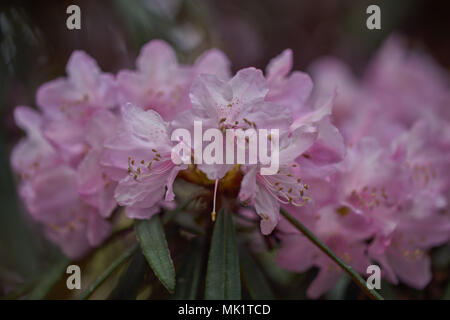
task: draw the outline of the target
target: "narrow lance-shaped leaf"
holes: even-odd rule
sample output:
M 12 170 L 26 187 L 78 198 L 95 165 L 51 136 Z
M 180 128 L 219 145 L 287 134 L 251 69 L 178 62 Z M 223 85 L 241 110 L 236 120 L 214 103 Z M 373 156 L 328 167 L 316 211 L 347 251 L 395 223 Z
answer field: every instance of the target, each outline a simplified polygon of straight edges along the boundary
M 252 299 L 257 300 L 271 300 L 275 298 L 268 283 L 260 267 L 245 247 L 242 244 L 239 248 L 240 258 L 240 262 L 242 274 L 243 281 Z
M 192 300 L 197 298 L 197 294 L 201 276 L 202 272 L 203 260 L 203 241 L 200 239 L 194 239 L 191 244 L 189 249 L 184 259 L 184 262 L 181 267 L 180 271 L 177 276 L 177 282 L 175 294 L 170 298 L 177 300 Z
M 69 260 L 65 257 L 61 257 L 61 259 L 52 267 L 51 267 L 47 273 L 43 275 L 36 287 L 33 289 L 28 297 L 29 300 L 37 300 L 44 299 L 45 297 L 55 284 L 59 280 L 66 269 L 67 265 L 69 264 Z
M 218 215 L 214 228 L 208 262 L 206 281 L 205 298 L 217 300 L 222 299 L 241 299 L 241 294 L 240 276 L 238 251 L 237 249 L 233 222 L 230 213 L 226 210 L 221 210 Z
M 81 294 L 80 299 L 84 300 L 88 299 L 91 294 L 119 267 L 137 250 L 139 244 L 135 244 L 135 245 L 126 251 L 116 260 L 105 270 L 104 270 L 102 274 L 96 278 L 90 286 Z
M 157 277 L 170 293 L 174 292 L 175 286 L 175 269 L 170 254 L 163 227 L 159 216 L 155 215 L 150 220 L 136 220 L 135 224 L 138 237 L 144 256 Z
M 136 298 L 139 288 L 144 278 L 145 271 L 147 266 L 145 258 L 141 251 L 136 251 L 133 256 L 129 265 L 125 271 L 122 274 L 116 286 L 109 296 L 109 299 L 117 300 L 134 299 Z

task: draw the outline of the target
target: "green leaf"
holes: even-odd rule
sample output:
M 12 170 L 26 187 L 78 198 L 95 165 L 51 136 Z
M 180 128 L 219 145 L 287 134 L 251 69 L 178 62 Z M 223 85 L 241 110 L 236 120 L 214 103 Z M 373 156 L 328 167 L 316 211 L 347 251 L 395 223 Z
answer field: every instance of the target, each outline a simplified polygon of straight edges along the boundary
M 242 244 L 239 249 L 240 257 L 240 262 L 242 274 L 243 281 L 252 299 L 257 300 L 273 300 L 274 296 L 268 283 L 264 275 L 259 266 L 245 247 Z
M 221 300 L 230 299 L 241 299 L 241 289 L 240 281 L 239 258 L 236 244 L 234 228 L 233 222 L 230 213 L 226 210 L 221 210 L 218 215 L 214 228 L 208 262 L 206 280 L 205 299 Z
M 157 277 L 170 293 L 173 293 L 175 288 L 175 269 L 170 254 L 163 227 L 159 216 L 155 215 L 150 220 L 135 220 L 135 224 L 138 237 L 144 256 Z
M 59 279 L 60 279 L 68 264 L 69 264 L 69 260 L 65 257 L 63 257 L 42 277 L 37 285 L 31 292 L 28 297 L 29 300 L 37 300 L 44 299 L 48 293 Z
M 139 289 L 143 281 L 147 265 L 145 259 L 141 251 L 136 251 L 134 254 L 130 263 L 126 270 L 122 274 L 117 285 L 111 293 L 108 299 L 117 300 L 136 299 Z
M 132 248 L 129 249 L 124 253 L 107 268 L 85 291 L 81 294 L 80 299 L 83 300 L 87 299 L 113 272 L 133 254 L 136 250 L 138 246 L 136 243 Z
M 185 260 L 181 267 L 180 271 L 177 276 L 177 282 L 175 294 L 170 298 L 177 300 L 191 300 L 196 299 L 202 270 L 203 260 L 202 262 L 203 252 L 203 241 L 197 238 L 193 240 L 188 251 L 186 255 Z

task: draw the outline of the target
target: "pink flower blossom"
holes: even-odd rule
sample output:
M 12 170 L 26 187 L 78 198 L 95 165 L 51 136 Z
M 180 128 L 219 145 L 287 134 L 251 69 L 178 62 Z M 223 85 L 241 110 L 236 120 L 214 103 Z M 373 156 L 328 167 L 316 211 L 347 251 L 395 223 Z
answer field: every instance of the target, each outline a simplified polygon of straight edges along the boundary
M 40 171 L 51 167 L 59 162 L 60 158 L 52 146 L 45 138 L 42 132 L 43 120 L 40 113 L 28 107 L 20 106 L 14 110 L 14 116 L 16 124 L 26 132 L 27 136 L 20 141 L 14 148 L 11 155 L 11 162 L 12 168 L 24 178 L 30 178 Z
M 403 181 L 398 172 L 395 163 L 390 163 L 387 155 L 374 141 L 364 140 L 358 145 L 350 149 L 344 162 L 336 165 L 335 169 L 326 178 L 309 173 L 300 167 L 305 183 L 309 184 L 310 196 L 315 200 L 311 205 L 296 209 L 288 206 L 287 210 L 303 223 L 341 258 L 359 272 L 365 273 L 365 268 L 370 264 L 368 255 L 366 242 L 373 237 L 377 230 L 374 220 L 380 216 L 385 217 L 396 210 L 395 204 L 385 198 L 389 194 L 389 200 L 393 198 L 403 185 Z M 343 272 L 339 267 L 291 227 L 284 224 L 281 228 L 283 244 L 279 252 L 278 263 L 289 270 L 304 271 L 313 266 L 320 268 L 319 274 L 313 282 L 307 292 L 309 297 L 316 298 L 332 288 Z M 394 228 L 395 224 L 386 220 L 383 229 Z M 306 255 L 306 259 L 302 262 L 295 258 Z M 397 175 L 392 174 L 397 171 Z
M 92 207 L 85 203 L 79 198 L 75 184 L 75 171 L 69 167 L 63 165 L 41 172 L 30 180 L 23 182 L 20 192 L 32 217 L 37 221 L 43 223 L 46 233 L 50 239 L 60 246 L 65 254 L 69 257 L 76 259 L 81 257 L 91 249 L 101 244 L 110 232 L 110 225 L 106 220 L 102 219 L 98 212 Z
M 114 193 L 117 183 L 108 177 L 106 171 L 100 164 L 100 159 L 103 148 L 104 141 L 114 135 L 119 125 L 119 120 L 114 114 L 106 110 L 95 113 L 86 125 L 86 143 L 89 149 L 77 168 L 77 175 L 76 179 L 78 192 L 83 199 L 87 203 L 98 209 L 100 213 L 103 217 L 109 217 L 112 212 L 116 207 L 117 204 L 114 198 Z
M 279 143 L 279 170 L 273 175 L 263 175 L 261 169 L 269 166 L 259 158 L 256 164 L 195 164 L 195 170 L 183 173 L 204 173 L 199 184 L 207 185 L 214 179 L 214 216 L 219 182 L 235 166 L 227 183 L 241 180 L 238 198 L 242 205 L 238 210 L 251 226 L 258 220 L 247 219 L 256 212 L 262 235 L 274 233 L 280 241 L 277 263 L 288 270 L 303 272 L 314 266 L 320 270 L 306 293 L 316 299 L 333 287 L 343 272 L 334 262 L 287 222 L 280 219 L 279 211 L 281 206 L 305 225 L 343 260 L 363 275 L 367 266 L 374 263 L 380 264 L 383 276 L 392 283 L 402 282 L 420 290 L 431 281 L 429 249 L 450 241 L 450 217 L 447 211 L 450 198 L 450 125 L 448 78 L 434 62 L 423 54 L 407 50 L 401 39 L 392 36 L 382 48 L 361 80 L 354 76 L 346 65 L 333 58 L 325 58 L 311 68 L 315 85 L 307 74 L 292 70 L 292 51 L 288 49 L 270 61 L 265 73 L 253 67 L 242 69 L 231 77 L 229 61 L 221 51 L 214 49 L 206 52 L 190 65 L 179 64 L 173 49 L 163 41 L 155 40 L 145 45 L 136 61 L 136 71 L 121 70 L 116 77 L 102 72 L 95 61 L 83 52 L 74 51 L 67 65 L 67 77 L 50 81 L 39 88 L 36 98 L 40 111 L 21 106 L 14 113 L 16 123 L 27 133 L 11 152 L 11 166 L 20 175 L 19 192 L 31 216 L 42 225 L 48 238 L 60 246 L 67 256 L 77 259 L 102 243 L 110 234 L 111 226 L 108 220 L 117 205 L 123 206 L 128 217 L 134 219 L 147 219 L 167 207 L 173 208 L 175 196 L 172 187 L 179 172 L 189 167 L 172 160 L 175 142 L 170 139 L 174 129 L 183 128 L 193 133 L 194 121 L 201 121 L 203 130 L 214 128 L 224 132 L 228 129 L 279 129 L 279 135 L 268 137 L 267 144 Z M 239 204 L 225 194 L 223 198 L 233 207 Z M 188 148 L 196 149 L 198 140 Z
M 317 134 L 314 128 L 305 126 L 297 129 L 290 135 L 286 134 L 281 138 L 279 158 L 280 160 L 279 169 L 277 173 L 273 175 L 263 175 L 259 172 L 262 165 L 249 165 L 243 166 L 244 177 L 242 181 L 239 196 L 240 200 L 254 206 L 257 213 L 261 218 L 261 232 L 266 235 L 271 233 L 278 223 L 280 217 L 279 213 L 280 207 L 280 203 L 285 204 L 292 204 L 298 206 L 302 206 L 308 202 L 307 192 L 308 186 L 302 183 L 301 179 L 296 173 L 297 164 L 294 160 L 312 145 Z
M 380 109 L 391 121 L 395 121 L 404 126 L 409 127 L 418 119 L 436 115 L 450 119 L 450 112 L 448 107 L 450 100 L 449 87 L 450 83 L 448 75 L 426 54 L 417 50 L 408 50 L 406 41 L 399 36 L 393 35 L 388 38 L 371 63 L 365 75 L 363 84 L 382 105 Z
M 64 155 L 69 161 L 78 162 L 86 150 L 84 140 L 84 131 L 86 124 L 92 115 L 99 110 L 106 109 L 110 109 L 116 107 L 116 93 L 114 79 L 112 74 L 102 73 L 95 61 L 85 53 L 81 51 L 75 51 L 71 56 L 66 68 L 68 76 L 67 78 L 59 78 L 43 84 L 38 90 L 36 98 L 38 106 L 43 112 L 46 123 L 43 129 L 46 138 L 63 150 Z
M 320 95 L 312 96 L 313 82 L 308 75 L 299 71 L 290 72 L 293 64 L 292 51 L 287 48 L 283 53 L 271 60 L 267 67 L 266 74 L 268 85 L 270 89 L 266 99 L 286 108 L 291 111 L 293 122 L 290 126 L 290 130 L 292 131 L 301 126 L 308 125 L 312 125 L 316 127 L 318 134 L 316 141 L 306 153 L 308 158 L 313 160 L 308 162 L 305 157 L 298 158 L 297 161 L 303 162 L 302 165 L 310 165 L 319 166 L 338 162 L 342 160 L 345 154 L 345 145 L 339 130 L 333 125 L 331 117 L 333 112 L 336 96 L 334 87 L 330 86 L 325 88 L 321 88 Z
M 185 169 L 187 165 L 175 165 L 171 159 L 172 145 L 169 134 L 169 124 L 164 121 L 158 113 L 152 110 L 145 111 L 131 104 L 127 104 L 122 108 L 123 126 L 116 134 L 105 141 L 103 153 L 101 157 L 101 164 L 118 183 L 115 193 L 115 198 L 119 205 L 126 206 L 126 215 L 131 218 L 145 219 L 157 212 L 162 201 L 172 201 L 174 197 L 172 185 L 179 171 Z
M 192 85 L 190 95 L 192 106 L 192 110 L 181 113 L 171 124 L 176 128 L 185 128 L 193 131 L 194 120 L 201 121 L 204 129 L 215 128 L 225 131 L 227 129 L 271 129 L 275 128 L 286 132 L 291 122 L 291 116 L 288 110 L 280 106 L 265 100 L 268 90 L 266 81 L 261 71 L 254 68 L 247 68 L 239 71 L 231 80 L 224 81 L 214 75 L 199 75 Z M 212 165 L 199 164 L 198 168 L 204 172 L 211 180 L 221 179 L 233 166 L 224 164 Z
M 261 230 L 263 234 L 270 234 L 278 223 L 280 203 L 301 206 L 308 202 L 307 191 L 308 186 L 302 183 L 298 167 L 308 167 L 313 171 L 318 171 L 315 167 L 340 161 L 345 153 L 345 148 L 342 138 L 337 130 L 331 123 L 330 117 L 333 103 L 333 96 L 327 97 L 321 97 L 313 107 L 313 102 L 309 101 L 312 88 L 312 82 L 306 74 L 297 71 L 288 76 L 292 66 L 292 54 L 291 50 L 285 50 L 282 54 L 271 61 L 267 68 L 267 80 L 269 91 L 265 97 L 266 101 L 272 101 L 290 113 L 295 122 L 284 121 L 289 125 L 289 131 L 282 133 L 280 144 L 280 168 L 279 173 L 269 176 L 264 176 L 258 173 L 261 165 L 243 167 L 245 175 L 242 183 L 239 198 L 243 201 L 254 205 L 257 213 L 261 216 Z M 304 153 L 311 160 L 306 160 Z
M 305 73 L 298 71 L 291 72 L 293 63 L 293 55 L 292 50 L 286 49 L 278 56 L 272 59 L 266 68 L 266 77 L 269 89 L 266 99 L 267 100 L 286 107 L 290 110 L 294 118 L 299 116 L 309 110 L 307 103 L 313 88 L 313 83 L 310 77 Z
M 98 211 L 82 201 L 78 194 L 75 182 L 77 173 L 75 169 L 65 163 L 63 157 L 59 156 L 58 151 L 44 137 L 42 132 L 43 118 L 38 112 L 26 107 L 18 107 L 15 111 L 16 122 L 26 131 L 27 135 L 16 147 L 13 151 L 11 159 L 14 170 L 20 173 L 22 180 L 19 187 L 20 195 L 24 200 L 28 210 L 33 218 L 44 225 L 45 230 L 49 238 L 60 246 L 66 255 L 72 258 L 79 258 L 93 248 L 99 245 L 108 235 L 110 231 L 109 223 L 102 219 Z
M 337 281 L 343 274 L 343 270 L 308 239 L 303 235 L 296 233 L 282 235 L 283 245 L 278 253 L 277 260 L 278 264 L 288 270 L 299 272 L 304 272 L 313 267 L 319 268 L 319 272 L 308 288 L 307 293 L 308 297 L 314 299 L 318 298 L 333 287 Z M 367 223 L 360 218 L 352 213 L 338 221 L 334 221 L 337 215 L 332 208 L 324 208 L 317 217 L 319 220 L 312 229 L 330 249 L 344 261 L 358 272 L 365 273 L 367 267 L 370 263 L 366 253 L 366 243 L 357 237 L 362 235 L 359 231 L 355 237 L 354 230 L 361 227 L 367 228 Z M 348 232 L 345 234 L 341 231 L 347 223 Z M 335 228 L 333 228 L 333 223 L 336 223 Z
M 360 82 L 349 72 L 346 66 L 335 60 L 327 59 L 315 65 L 313 73 L 319 92 L 336 87 L 336 107 L 331 115 L 344 135 L 347 145 L 347 153 L 343 162 L 312 167 L 319 170 L 309 170 L 308 161 L 299 160 L 299 173 L 306 184 L 310 186 L 310 196 L 315 200 L 311 205 L 296 209 L 290 206 L 289 210 L 343 259 L 361 273 L 365 274 L 364 266 L 369 263 L 380 263 L 384 277 L 394 283 L 403 282 L 417 289 L 424 288 L 431 279 L 430 260 L 427 253 L 430 248 L 448 242 L 450 235 L 450 216 L 443 211 L 448 205 L 448 160 L 449 141 L 448 118 L 436 116 L 447 114 L 440 111 L 446 98 L 442 85 L 446 82 L 445 77 L 423 56 L 413 53 L 406 58 L 406 49 L 395 39 L 390 39 L 377 57 L 364 81 Z M 308 290 L 309 297 L 316 298 L 332 287 L 342 272 L 334 266 L 327 266 L 330 261 L 323 254 L 311 256 L 309 244 L 297 240 L 307 241 L 289 226 L 283 224 L 280 228 L 283 240 L 278 259 L 279 264 L 290 270 L 304 271 L 313 266 L 321 268 L 319 274 Z M 438 84 L 430 91 L 426 88 L 432 83 Z M 350 216 L 358 219 L 351 223 L 346 222 Z M 306 260 L 299 261 L 298 256 L 307 256 Z M 406 73 L 409 77 L 407 82 L 403 77 Z M 433 99 L 427 95 L 433 91 Z M 359 248 L 351 253 L 351 248 Z
M 139 56 L 136 61 L 137 71 L 124 70 L 119 72 L 117 79 L 119 90 L 119 102 L 122 104 L 129 102 L 141 107 L 145 110 L 152 109 L 156 111 L 166 120 L 172 120 L 179 112 L 190 109 L 189 88 L 196 75 L 201 74 L 213 74 L 222 79 L 229 79 L 229 62 L 225 55 L 220 51 L 216 49 L 209 50 L 196 60 L 193 66 L 182 65 L 178 64 L 175 52 L 166 42 L 159 40 L 153 40 L 143 47 Z

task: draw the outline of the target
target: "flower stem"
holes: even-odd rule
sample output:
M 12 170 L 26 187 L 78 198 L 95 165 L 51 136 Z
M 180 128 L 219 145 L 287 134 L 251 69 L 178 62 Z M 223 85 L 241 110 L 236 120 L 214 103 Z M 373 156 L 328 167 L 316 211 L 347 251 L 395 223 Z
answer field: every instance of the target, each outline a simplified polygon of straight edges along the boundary
M 280 211 L 283 216 L 297 229 L 302 233 L 311 241 L 321 250 L 343 269 L 352 279 L 368 296 L 370 298 L 374 300 L 385 300 L 382 296 L 374 290 L 368 288 L 364 279 L 348 265 L 341 260 L 338 256 L 321 241 L 308 229 L 301 223 L 281 207 Z

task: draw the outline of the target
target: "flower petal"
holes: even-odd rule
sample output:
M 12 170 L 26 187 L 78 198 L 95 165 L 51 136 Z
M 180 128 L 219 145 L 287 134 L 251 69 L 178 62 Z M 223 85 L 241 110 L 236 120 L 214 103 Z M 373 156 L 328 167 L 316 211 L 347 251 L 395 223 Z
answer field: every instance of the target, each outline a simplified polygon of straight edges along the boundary
M 265 79 L 263 75 L 262 71 L 252 67 L 246 68 L 239 71 L 237 73 L 229 82 L 233 93 L 233 99 L 237 99 L 242 104 L 256 100 L 260 99 L 264 99 L 266 95 L 269 90 Z

